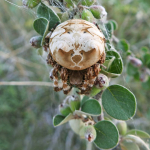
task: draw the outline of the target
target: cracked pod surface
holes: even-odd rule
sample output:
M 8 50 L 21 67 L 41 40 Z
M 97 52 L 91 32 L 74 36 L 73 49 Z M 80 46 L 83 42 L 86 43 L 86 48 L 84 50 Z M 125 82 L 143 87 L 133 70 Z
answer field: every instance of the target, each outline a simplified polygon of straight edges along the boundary
M 105 38 L 101 30 L 100 30 L 93 24 L 87 21 L 80 19 L 71 19 L 73 20 L 68 20 L 64 22 L 57 26 L 55 30 L 53 32 L 50 38 L 49 48 L 49 52 L 50 52 L 53 58 L 57 63 L 66 68 L 72 70 L 83 70 L 93 65 L 103 58 L 105 54 Z

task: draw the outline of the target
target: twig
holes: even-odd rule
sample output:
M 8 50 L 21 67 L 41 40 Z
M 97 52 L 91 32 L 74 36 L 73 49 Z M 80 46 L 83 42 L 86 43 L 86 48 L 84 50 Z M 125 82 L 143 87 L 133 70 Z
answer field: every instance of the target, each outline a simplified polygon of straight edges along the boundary
M 102 64 L 101 63 L 102 68 L 107 69 L 107 67 Z
M 99 102 L 102 107 L 102 101 L 101 97 L 103 92 L 103 90 L 94 97 L 99 101 Z M 98 116 L 98 121 L 104 120 L 104 114 L 102 109 L 101 114 L 102 115 Z
M 44 82 L 30 81 L 19 81 L 21 82 L 15 81 L 7 82 L 3 81 L 5 82 L 0 82 L 0 85 L 4 85 L 15 86 L 48 86 L 53 87 L 53 83 L 48 82 Z
M 38 69 L 41 69 L 41 65 L 40 67 L 38 64 L 31 62 L 19 57 L 14 56 L 10 57 L 10 55 L 6 53 L 2 52 L 0 52 L 0 56 L 5 58 L 6 59 L 11 58 L 9 59 L 13 59 L 13 61 L 22 63 L 23 64 L 30 67 L 34 67 Z
M 87 144 L 86 150 L 92 150 L 92 143 L 91 142 L 87 142 L 86 146 Z

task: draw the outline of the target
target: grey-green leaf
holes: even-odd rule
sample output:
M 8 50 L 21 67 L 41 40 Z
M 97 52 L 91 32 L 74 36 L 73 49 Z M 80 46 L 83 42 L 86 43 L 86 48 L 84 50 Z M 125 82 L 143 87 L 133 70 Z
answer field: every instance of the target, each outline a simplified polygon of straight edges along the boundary
M 105 31 L 104 34 L 106 39 L 111 39 L 112 38 L 113 30 L 113 24 L 110 22 L 109 22 L 105 24 L 105 29 L 107 29 L 103 31 Z
M 49 25 L 49 21 L 47 19 L 43 18 L 39 18 L 35 20 L 33 24 L 35 31 L 41 35 L 44 36 L 45 32 L 46 32 L 47 28 Z
M 145 148 L 143 149 L 149 150 L 149 147 L 144 140 L 143 141 L 140 137 L 133 135 L 127 134 L 129 135 L 124 136 L 122 140 L 125 141 L 132 141 L 136 143 L 136 144 L 140 146 L 144 146 Z
M 60 19 L 56 13 L 49 7 L 42 3 L 38 6 L 37 12 L 37 16 L 38 18 L 42 17 L 45 18 L 50 22 L 49 27 L 49 31 L 60 23 Z
M 116 21 L 114 20 L 109 20 L 110 24 L 111 22 L 113 26 L 113 30 L 116 30 L 118 27 L 118 25 Z
M 127 71 L 128 75 L 132 76 L 138 73 L 138 68 L 133 66 L 131 63 L 128 63 L 127 67 Z
M 135 129 L 129 131 L 128 130 L 127 135 L 130 134 L 135 135 L 141 138 L 150 138 L 150 135 L 147 133 L 143 131 Z
M 120 144 L 122 150 L 140 150 L 137 144 L 133 142 L 129 141 L 122 141 Z
M 134 116 L 136 109 L 136 99 L 133 93 L 126 88 L 122 86 L 118 85 L 111 85 L 106 89 L 102 95 L 102 103 L 105 110 L 110 116 L 116 119 L 121 120 L 126 120 L 130 119 Z
M 107 67 L 107 69 L 102 68 L 101 72 L 108 76 L 109 77 L 116 77 L 120 76 L 121 72 L 122 74 L 123 68 L 123 62 L 120 55 L 117 51 L 111 50 L 109 51 L 107 51 L 106 54 L 106 59 L 103 65 Z
M 66 116 L 58 115 L 54 116 L 53 120 L 53 124 L 54 126 L 58 126 L 63 124 L 67 122 L 72 119 L 73 119 L 73 114 L 69 114 L 69 115 L 65 117 Z
M 82 99 L 81 102 L 81 107 L 84 103 L 85 102 L 89 99 L 90 99 L 90 97 L 85 95 Z
M 118 143 L 119 138 L 119 134 L 117 129 L 115 125 L 112 122 L 108 121 L 104 121 L 106 120 L 102 121 L 101 121 L 94 125 L 95 128 L 97 133 L 97 136 L 94 142 L 98 148 L 105 149 L 109 149 L 115 147 Z
M 122 52 L 127 52 L 129 50 L 129 46 L 128 42 L 124 39 L 123 39 L 119 41 L 117 45 L 117 47 L 118 49 L 124 51 Z
M 82 111 L 91 115 L 96 116 L 101 114 L 101 107 L 98 101 L 94 99 L 90 99 L 85 102 L 84 103 L 81 107 L 81 111 Z
M 150 67 L 150 54 L 148 53 L 143 56 L 143 61 L 144 65 L 146 65 L 149 69 Z

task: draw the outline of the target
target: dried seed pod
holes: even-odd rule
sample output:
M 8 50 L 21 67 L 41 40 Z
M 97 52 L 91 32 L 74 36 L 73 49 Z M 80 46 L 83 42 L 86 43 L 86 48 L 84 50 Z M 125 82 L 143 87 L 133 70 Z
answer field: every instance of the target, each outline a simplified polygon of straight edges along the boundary
M 130 56 L 128 56 L 128 59 L 133 66 L 138 67 L 142 66 L 142 61 L 140 59 Z
M 142 82 L 146 82 L 148 80 L 149 76 L 145 69 L 142 69 L 142 72 L 140 74 L 140 79 Z
M 99 89 L 103 90 L 108 87 L 109 83 L 109 80 L 107 76 L 103 74 L 99 74 L 96 79 L 95 82 L 95 87 Z
M 80 136 L 81 138 L 85 138 L 87 141 L 92 142 L 95 140 L 96 136 L 96 131 L 94 127 L 95 126 L 90 125 L 88 126 L 83 126 L 80 130 Z
M 23 6 L 30 8 L 33 8 L 37 6 L 41 1 L 42 0 L 22 0 Z

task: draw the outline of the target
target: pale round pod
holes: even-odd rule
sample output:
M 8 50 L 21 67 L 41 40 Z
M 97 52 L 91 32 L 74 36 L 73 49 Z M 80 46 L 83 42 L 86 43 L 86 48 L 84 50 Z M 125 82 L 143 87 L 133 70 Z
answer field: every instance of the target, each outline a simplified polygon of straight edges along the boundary
M 105 38 L 101 30 L 100 30 L 93 24 L 87 21 L 80 19 L 71 19 L 73 20 L 68 20 L 64 22 L 57 26 L 55 30 L 53 32 L 50 38 L 49 50 L 53 58 L 57 63 L 66 68 L 72 70 L 82 70 L 87 68 L 95 64 L 96 63 L 104 57 L 105 57 L 104 52 L 105 54 Z

